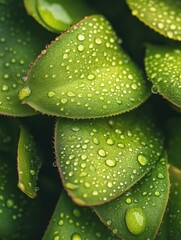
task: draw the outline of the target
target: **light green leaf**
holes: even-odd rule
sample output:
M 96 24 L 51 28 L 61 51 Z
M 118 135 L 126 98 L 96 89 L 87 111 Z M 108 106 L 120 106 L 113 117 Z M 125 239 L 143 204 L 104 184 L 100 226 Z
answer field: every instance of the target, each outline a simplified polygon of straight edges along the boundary
M 38 176 L 40 168 L 42 163 L 40 155 L 41 155 L 35 142 L 33 137 L 26 128 L 27 127 L 21 126 L 20 136 L 18 146 L 18 159 L 17 157 L 18 163 L 18 175 L 19 177 L 18 186 L 21 190 L 23 192 L 29 196 L 29 197 L 33 198 L 37 196 L 37 188 L 38 190 L 37 184 Z
M 149 78 L 154 85 L 153 84 L 153 89 L 152 89 L 154 93 L 160 93 L 165 98 L 178 107 L 181 108 L 181 67 L 180 69 L 181 61 L 181 50 L 179 46 L 163 46 L 149 45 L 151 44 L 147 45 L 147 46 L 145 62 L 146 71 Z
M 162 152 L 163 138 L 156 124 L 152 115 L 149 111 L 149 106 L 145 105 L 147 109 L 141 108 L 119 116 L 101 119 L 91 120 L 82 120 L 58 119 L 55 131 L 55 145 L 57 162 L 64 186 L 75 202 L 81 205 L 95 205 L 104 203 L 120 195 L 146 174 L 155 164 Z
M 132 14 L 137 17 L 143 22 L 151 28 L 163 35 L 169 38 L 181 41 L 181 1 L 179 0 L 146 0 L 148 1 L 142 0 L 127 0 L 127 2 L 132 11 Z
M 169 120 L 166 124 L 166 143 L 168 155 L 168 161 L 172 164 L 181 169 L 181 132 L 181 118 L 179 117 L 175 118 L 173 118 Z
M 22 88 L 22 84 L 21 77 L 24 81 L 26 79 L 25 74 L 30 65 L 32 60 L 36 57 L 37 53 L 42 49 L 45 44 L 45 42 L 48 38 L 44 34 L 29 18 L 26 14 L 23 8 L 22 1 L 16 0 L 7 0 L 0 4 L 0 10 L 1 14 L 0 23 L 0 114 L 15 116 L 26 116 L 35 114 L 34 110 L 25 105 L 22 105 L 20 100 L 18 98 L 18 92 Z
M 48 240 L 52 239 L 57 240 L 69 240 L 67 239 L 76 240 L 96 240 L 100 239 L 109 240 L 115 240 L 118 238 L 113 236 L 110 231 L 104 226 L 98 218 L 92 211 L 89 207 L 82 207 L 75 205 L 67 195 L 63 192 L 58 202 L 51 219 L 48 227 L 42 240 Z
M 88 5 L 85 0 L 76 0 L 78 1 L 70 0 L 24 0 L 24 3 L 28 13 L 34 17 L 42 26 L 51 31 L 59 33 L 70 27 L 71 25 L 80 20 L 85 16 L 93 13 L 93 11 Z
M 109 203 L 94 208 L 96 212 L 100 218 L 113 232 L 123 239 L 136 240 L 154 239 L 156 235 L 162 220 L 166 207 L 168 199 L 169 193 L 169 182 L 167 166 L 166 158 L 164 157 L 160 159 L 155 168 L 136 184 L 131 188 L 123 195 Z
M 170 176 L 171 182 L 171 190 L 168 207 L 169 211 L 168 212 L 168 217 L 169 235 L 169 239 L 176 240 L 177 240 L 180 238 L 181 234 L 181 170 L 171 165 L 169 169 Z
M 70 118 L 93 118 L 114 115 L 131 110 L 145 101 L 150 94 L 150 88 L 147 81 L 145 81 L 143 74 L 131 60 L 119 45 L 119 41 L 108 21 L 100 15 L 87 17 L 72 27 L 66 32 L 58 37 L 47 49 L 43 50 L 41 55 L 39 56 L 30 69 L 27 76 L 28 79 L 24 87 L 20 92 L 19 97 L 25 103 L 39 111 L 50 115 L 63 116 Z

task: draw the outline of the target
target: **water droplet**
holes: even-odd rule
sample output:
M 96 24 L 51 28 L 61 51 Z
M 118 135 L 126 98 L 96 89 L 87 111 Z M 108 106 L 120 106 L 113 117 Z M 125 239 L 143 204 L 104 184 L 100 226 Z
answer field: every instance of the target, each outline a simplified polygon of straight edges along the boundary
M 19 91 L 19 95 L 18 96 L 20 100 L 21 100 L 31 95 L 31 89 L 27 86 L 25 87 Z
M 161 173 L 158 173 L 157 177 L 160 179 L 163 179 L 164 177 L 165 176 Z
M 69 101 L 68 100 L 67 98 L 63 98 L 59 101 L 63 104 L 65 104 Z
M 49 98 L 53 97 L 55 94 L 55 92 L 51 91 L 49 91 L 47 95 L 48 95 Z
M 154 94 L 158 94 L 158 88 L 154 85 L 152 85 L 151 90 L 152 93 Z
M 45 49 L 41 51 L 41 54 L 44 55 L 46 54 L 46 50 Z
M 99 38 L 96 38 L 95 41 L 99 46 L 102 42 L 103 41 Z
M 90 80 L 94 80 L 95 79 L 95 75 L 92 73 L 90 74 L 86 77 Z
M 35 170 L 30 170 L 30 174 L 33 176 L 36 174 Z
M 78 40 L 83 41 L 85 39 L 84 35 L 80 34 L 79 36 L 78 34 Z
M 8 199 L 6 202 L 6 206 L 9 208 L 13 207 L 14 203 L 13 199 Z
M 61 219 L 58 223 L 59 226 L 62 226 L 64 223 L 65 222 Z
M 79 188 L 79 186 L 75 184 L 71 183 L 67 183 L 66 182 L 65 187 L 70 190 L 75 190 Z
M 114 144 L 114 140 L 109 138 L 110 139 L 107 139 L 106 143 L 109 145 L 113 145 Z
M 105 162 L 107 166 L 112 167 L 116 166 L 116 161 L 115 160 L 107 159 Z
M 74 209 L 73 211 L 73 215 L 76 217 L 80 217 L 81 215 L 81 213 L 79 209 Z
M 143 166 L 147 165 L 148 161 L 148 160 L 144 155 L 140 154 L 141 155 L 138 155 L 137 159 L 139 163 Z
M 137 89 L 137 85 L 136 84 L 132 84 L 131 87 L 134 91 L 135 90 Z
M 126 198 L 126 203 L 129 204 L 133 201 L 129 198 Z
M 136 206 L 134 207 L 130 207 L 126 210 L 125 219 L 127 227 L 130 232 L 135 235 L 140 235 L 145 229 L 146 225 L 146 221 L 145 214 L 142 208 L 140 207 L 136 207 Z
M 83 50 L 84 52 L 84 45 L 80 44 L 82 45 L 78 45 L 78 51 L 82 52 Z
M 155 197 L 156 195 L 157 197 L 161 195 L 160 194 L 157 190 L 155 193 Z
M 98 151 L 98 155 L 102 157 L 105 157 L 107 155 L 105 150 L 103 149 L 99 149 Z
M 71 240 L 82 240 L 82 238 L 80 234 L 79 233 L 75 233 L 71 236 Z
M 2 88 L 3 91 L 8 91 L 9 89 L 10 88 L 6 85 L 3 85 Z

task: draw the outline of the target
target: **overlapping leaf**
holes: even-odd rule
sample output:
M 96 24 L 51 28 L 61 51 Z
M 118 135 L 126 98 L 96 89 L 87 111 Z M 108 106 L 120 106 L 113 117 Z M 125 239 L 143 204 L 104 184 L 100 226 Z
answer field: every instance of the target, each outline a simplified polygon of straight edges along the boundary
M 148 109 L 140 108 L 131 112 L 115 117 L 92 120 L 79 120 L 75 121 L 68 119 L 58 119 L 56 127 L 55 143 L 57 162 L 64 185 L 68 192 L 75 202 L 82 205 L 95 205 L 104 203 L 118 196 L 128 189 L 132 185 L 142 177 L 153 167 L 160 156 L 162 151 L 163 138 L 155 123 L 152 115 Z
M 94 208 L 96 212 L 100 218 L 113 232 L 119 236 L 124 239 L 134 240 L 139 239 L 139 240 L 152 239 L 156 236 L 159 227 L 163 217 L 164 211 L 165 211 L 169 193 L 169 182 L 166 158 L 161 158 L 154 169 L 147 175 L 141 180 L 131 188 L 123 195 L 109 203 Z
M 102 16 L 97 15 L 88 17 L 72 27 L 66 32 L 59 37 L 46 49 L 41 54 L 30 69 L 27 76 L 28 79 L 24 87 L 20 92 L 19 96 L 22 101 L 39 111 L 50 115 L 65 116 L 71 118 L 85 118 L 109 116 L 128 111 L 141 104 L 150 94 L 150 88 L 141 71 L 135 65 L 119 46 L 119 41 L 108 22 Z
M 47 39 L 42 31 L 31 21 L 29 19 L 24 10 L 22 5 L 22 1 L 16 0 L 9 0 L 3 1 L 0 5 L 0 11 L 1 15 L 0 22 L 0 114 L 10 115 L 17 116 L 25 116 L 34 114 L 34 110 L 22 104 L 18 98 L 18 93 L 22 85 L 21 78 L 26 79 L 24 76 L 31 62 L 36 56 L 39 51 L 43 48 Z
M 32 198 L 36 197 L 37 193 L 37 184 L 38 176 L 41 165 L 41 159 L 39 151 L 37 146 L 32 135 L 30 133 L 25 127 L 21 126 L 21 130 L 20 135 L 18 146 L 18 173 L 19 177 L 18 186 L 21 190 L 22 191 L 30 197 Z
M 127 0 L 127 2 L 132 11 L 132 14 L 139 18 L 140 20 L 153 29 L 163 35 L 169 38 L 181 41 L 181 4 L 180 0 L 146 0 L 148 1 L 142 0 Z
M 92 13 L 92 9 L 88 6 L 84 0 L 80 0 L 76 1 L 72 0 L 62 0 L 64 1 L 56 0 L 24 0 L 24 3 L 27 10 L 29 14 L 33 16 L 42 26 L 51 31 L 55 32 L 59 32 L 63 31 L 71 25 L 83 18 L 83 17 Z
M 98 218 L 92 211 L 89 207 L 82 207 L 75 205 L 67 195 L 63 192 L 58 202 L 46 232 L 42 240 L 47 240 L 51 239 L 58 240 L 68 239 L 75 240 L 84 240 L 82 239 L 91 240 L 96 240 L 100 239 L 109 240 L 115 240 L 118 238 L 113 236 L 110 231 L 104 226 Z
M 160 46 L 152 45 L 148 44 L 147 47 L 145 62 L 146 70 L 148 76 L 151 81 L 154 85 L 154 91 L 160 93 L 165 98 L 178 107 L 181 108 L 181 67 L 180 69 L 181 61 L 181 50 L 179 46 Z

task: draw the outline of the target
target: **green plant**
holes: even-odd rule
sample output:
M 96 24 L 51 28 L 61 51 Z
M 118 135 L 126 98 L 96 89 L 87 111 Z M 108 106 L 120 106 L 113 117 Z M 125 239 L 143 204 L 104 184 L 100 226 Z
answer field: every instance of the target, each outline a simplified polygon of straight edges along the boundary
M 0 122 L 0 240 L 19 239 L 69 240 L 157 239 L 179 239 L 181 232 L 181 193 L 180 189 L 181 183 L 181 151 L 179 146 L 181 139 L 181 120 L 180 116 L 181 100 L 181 17 L 181 4 L 179 0 L 151 0 L 103 1 L 78 0 L 80 1 L 38 0 L 0 0 L 0 111 L 1 115 Z

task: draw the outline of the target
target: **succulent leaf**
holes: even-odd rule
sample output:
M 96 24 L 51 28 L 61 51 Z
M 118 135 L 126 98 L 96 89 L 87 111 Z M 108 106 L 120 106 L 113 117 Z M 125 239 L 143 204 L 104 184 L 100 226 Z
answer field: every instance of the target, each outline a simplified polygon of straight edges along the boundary
M 110 24 L 106 19 L 98 15 L 87 17 L 72 27 L 66 32 L 58 37 L 51 43 L 47 49 L 43 50 L 41 54 L 30 69 L 27 76 L 27 81 L 24 87 L 20 92 L 19 96 L 23 103 L 27 104 L 39 111 L 50 115 L 63 116 L 70 118 L 93 118 L 114 115 L 131 110 L 145 101 L 149 96 L 151 91 L 148 83 L 145 79 L 142 72 L 132 61 L 119 45 L 119 41 Z
M 141 178 L 153 167 L 161 155 L 163 142 L 163 137 L 154 121 L 152 114 L 148 110 L 147 104 L 145 108 L 141 108 L 119 116 L 93 120 L 84 120 L 58 119 L 55 132 L 55 145 L 57 162 L 64 185 L 69 194 L 75 202 L 81 205 L 96 205 L 104 203 L 120 195 Z
M 148 1 L 142 0 L 127 0 L 127 2 L 131 10 L 133 15 L 139 18 L 139 20 L 143 22 L 151 28 L 158 32 L 159 33 L 169 38 L 181 41 L 181 4 L 180 0 L 168 0 L 146 0 Z

